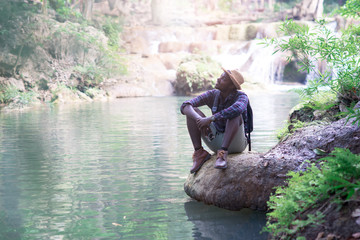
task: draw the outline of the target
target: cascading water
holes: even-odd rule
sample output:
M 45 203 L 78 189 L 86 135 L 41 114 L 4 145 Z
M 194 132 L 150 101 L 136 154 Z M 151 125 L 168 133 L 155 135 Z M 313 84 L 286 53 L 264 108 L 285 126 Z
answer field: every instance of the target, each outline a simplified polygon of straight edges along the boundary
M 281 54 L 273 54 L 275 50 L 272 46 L 265 47 L 265 45 L 260 45 L 261 41 L 260 39 L 240 43 L 235 45 L 231 48 L 225 53 L 212 57 L 226 68 L 233 69 L 240 69 L 249 80 L 253 82 L 257 82 L 262 83 L 269 84 L 283 81 L 283 70 L 286 63 L 284 56 Z

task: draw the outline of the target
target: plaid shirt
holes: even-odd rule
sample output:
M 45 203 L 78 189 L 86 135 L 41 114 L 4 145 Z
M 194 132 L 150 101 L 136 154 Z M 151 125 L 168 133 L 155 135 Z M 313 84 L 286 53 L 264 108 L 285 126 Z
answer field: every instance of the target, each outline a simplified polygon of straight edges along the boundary
M 215 118 L 214 124 L 218 132 L 224 132 L 227 120 L 240 116 L 242 114 L 244 122 L 245 132 L 247 129 L 247 109 L 248 99 L 247 95 L 243 92 L 239 91 L 235 91 L 228 96 L 223 102 L 222 98 L 219 95 L 217 104 L 215 103 L 215 99 L 218 94 L 220 94 L 220 90 L 214 89 L 206 92 L 190 100 L 186 101 L 181 105 L 180 110 L 183 115 L 183 108 L 188 104 L 192 105 L 193 107 L 197 107 L 207 105 L 211 110 Z

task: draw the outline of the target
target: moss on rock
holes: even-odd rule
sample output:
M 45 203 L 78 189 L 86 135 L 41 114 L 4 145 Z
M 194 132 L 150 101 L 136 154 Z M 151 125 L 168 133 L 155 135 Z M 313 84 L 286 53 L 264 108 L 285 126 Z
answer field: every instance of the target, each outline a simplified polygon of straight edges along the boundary
M 207 56 L 199 55 L 194 55 L 184 59 L 180 64 L 176 74 L 176 80 L 174 84 L 175 92 L 179 95 L 189 95 L 194 93 L 211 89 L 216 84 L 216 79 L 221 75 L 222 71 L 220 64 Z

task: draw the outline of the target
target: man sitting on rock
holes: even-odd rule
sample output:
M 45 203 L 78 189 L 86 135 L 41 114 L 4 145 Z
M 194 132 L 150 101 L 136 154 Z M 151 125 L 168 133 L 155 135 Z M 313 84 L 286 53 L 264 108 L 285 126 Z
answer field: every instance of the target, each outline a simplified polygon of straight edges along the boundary
M 192 173 L 197 172 L 205 162 L 210 158 L 210 155 L 202 146 L 201 138 L 212 151 L 217 152 L 217 158 L 214 167 L 218 169 L 227 169 L 227 157 L 228 153 L 239 153 L 244 151 L 247 145 L 247 140 L 245 133 L 244 126 L 246 126 L 247 118 L 241 116 L 247 116 L 247 112 L 248 96 L 243 92 L 239 91 L 244 81 L 242 74 L 236 70 L 227 70 L 223 69 L 223 74 L 217 80 L 215 87 L 216 89 L 210 90 L 190 100 L 183 103 L 180 109 L 182 114 L 186 115 L 187 126 L 195 151 L 193 155 L 193 165 L 190 171 Z M 212 110 L 212 116 L 206 117 L 204 113 L 196 107 L 206 105 Z

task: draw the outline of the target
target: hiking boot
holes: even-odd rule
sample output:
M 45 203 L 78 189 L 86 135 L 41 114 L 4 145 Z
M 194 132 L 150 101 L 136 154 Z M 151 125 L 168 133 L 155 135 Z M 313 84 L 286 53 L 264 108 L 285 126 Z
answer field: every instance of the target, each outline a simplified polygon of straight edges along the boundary
M 227 167 L 227 159 L 228 151 L 222 150 L 222 149 L 217 151 L 217 158 L 215 164 L 215 166 L 214 167 L 218 169 L 226 169 Z
M 194 173 L 198 171 L 205 162 L 209 159 L 211 155 L 205 150 L 202 148 L 200 149 L 195 151 L 193 155 L 193 165 L 190 171 L 190 173 Z

